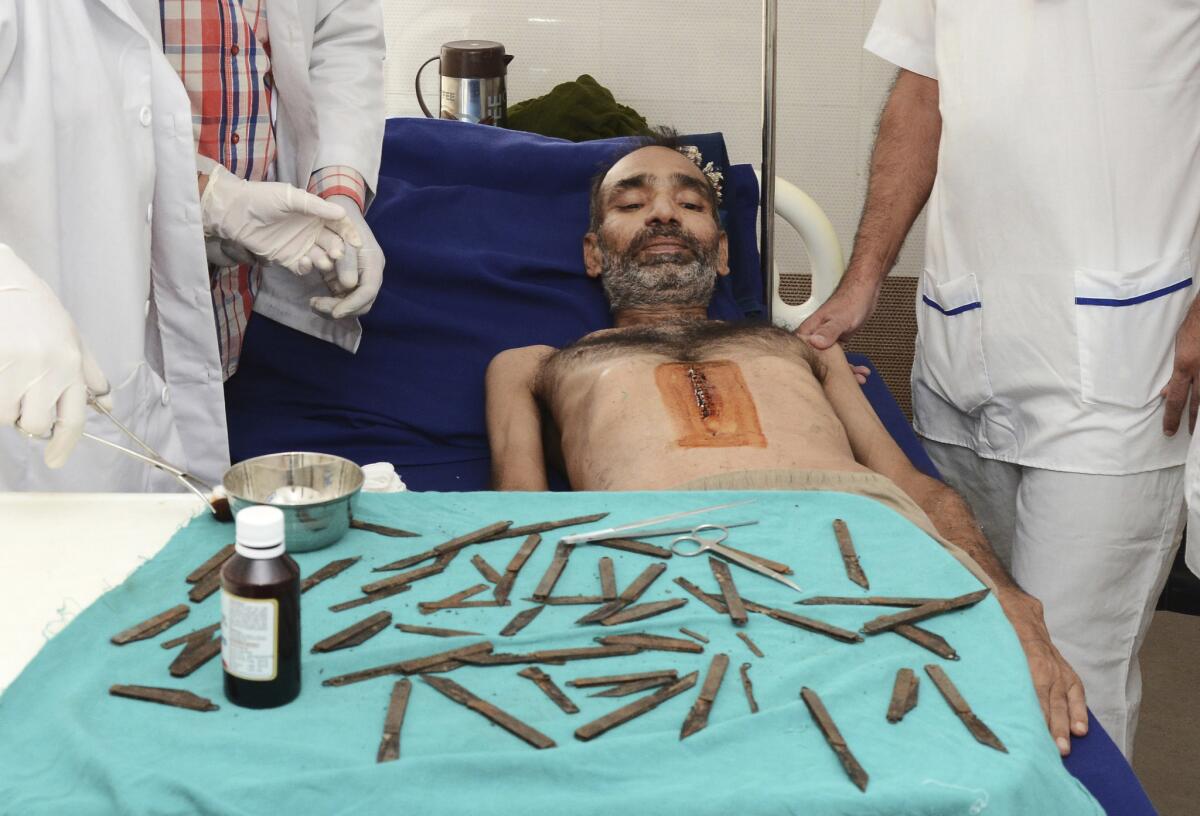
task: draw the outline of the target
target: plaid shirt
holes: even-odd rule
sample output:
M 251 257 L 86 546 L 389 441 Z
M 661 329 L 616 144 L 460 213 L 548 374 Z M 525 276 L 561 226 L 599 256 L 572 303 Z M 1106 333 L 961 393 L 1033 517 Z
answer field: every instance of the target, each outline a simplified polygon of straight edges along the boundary
M 272 181 L 275 177 L 276 146 L 272 98 L 274 91 L 268 35 L 266 0 L 159 0 L 160 5 L 164 52 L 182 80 L 190 98 L 197 152 L 222 164 L 229 171 L 249 181 Z M 261 269 L 254 264 L 229 267 L 209 266 L 213 304 L 224 377 L 228 380 L 237 370 L 244 333 L 261 279 Z M 325 198 L 335 195 L 349 196 L 363 209 L 366 184 L 358 172 L 347 166 L 329 166 L 313 172 L 307 190 Z

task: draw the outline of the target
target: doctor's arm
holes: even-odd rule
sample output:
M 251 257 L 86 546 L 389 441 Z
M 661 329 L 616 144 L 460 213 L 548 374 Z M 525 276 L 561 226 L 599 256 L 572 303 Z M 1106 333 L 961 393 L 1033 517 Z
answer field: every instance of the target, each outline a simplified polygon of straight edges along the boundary
M 309 190 L 343 207 L 362 239 L 362 247 L 349 249 L 332 270 L 323 275 L 332 296 L 311 298 L 310 305 L 315 312 L 331 319 L 354 318 L 369 311 L 382 285 L 385 260 L 383 252 L 363 217 L 377 183 L 385 118 L 383 90 L 383 62 L 386 51 L 379 0 L 325 0 L 320 4 L 309 66 L 309 79 L 320 140 Z
M 1194 431 L 1200 404 L 1200 298 L 1196 298 L 1192 303 L 1180 327 L 1176 333 L 1172 373 L 1170 380 L 1161 393 L 1165 400 L 1163 431 L 1168 436 L 1173 436 L 1180 426 L 1185 406 L 1188 410 L 1188 430 Z
M 7 246 L 0 242 L 0 426 L 15 425 L 19 430 L 36 437 L 50 436 L 43 458 L 50 468 L 63 466 L 81 435 L 85 421 L 89 391 L 96 396 L 108 394 L 109 385 L 98 364 L 84 344 L 72 319 L 51 288 Z
M 938 81 L 901 68 L 882 113 L 872 156 L 867 196 L 849 263 L 835 294 L 796 330 L 815 347 L 822 350 L 857 331 L 873 312 L 883 280 L 892 267 L 913 224 L 930 195 L 936 175 L 941 128 Z
M 53 290 L 0 237 L 0 428 L 11 426 L 34 437 L 50 436 L 42 455 L 48 467 L 62 467 L 84 431 L 89 390 L 93 395 L 107 395 L 110 389 L 102 370 L 84 343 L 73 320 Z M 14 65 L 19 68 L 21 28 L 18 4 L 12 0 L 0 0 L 0 79 L 5 79 Z M 112 402 L 105 396 L 100 401 L 109 408 Z
M 486 421 L 492 461 L 492 489 L 497 490 L 520 491 L 546 491 L 548 487 L 543 447 L 541 414 L 535 392 L 536 379 L 543 360 L 555 350 L 548 346 L 532 346 L 500 352 L 491 362 L 486 372 Z
M 285 183 L 242 179 L 208 157 L 197 155 L 197 177 L 201 214 L 209 262 L 221 266 L 243 263 L 249 258 L 278 264 L 301 276 L 316 268 L 322 272 L 331 271 L 347 249 L 362 246 L 362 237 L 342 207 Z
M 995 555 L 965 501 L 949 486 L 918 471 L 887 431 L 856 382 L 840 346 L 835 345 L 819 354 L 825 367 L 824 390 L 845 428 L 856 460 L 891 480 L 921 507 L 942 537 L 959 547 L 976 562 L 990 580 L 993 591 L 1020 640 L 1050 732 L 1063 756 L 1070 752 L 1070 733 L 1081 736 L 1087 733 L 1087 712 L 1083 683 L 1050 640 L 1040 601 L 1019 588 Z

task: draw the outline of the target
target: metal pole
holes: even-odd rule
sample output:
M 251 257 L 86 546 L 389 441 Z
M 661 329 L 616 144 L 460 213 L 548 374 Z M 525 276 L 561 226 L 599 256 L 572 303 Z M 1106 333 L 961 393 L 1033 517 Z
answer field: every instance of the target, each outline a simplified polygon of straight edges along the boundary
M 776 116 L 778 17 L 778 0 L 763 0 L 763 118 L 760 219 L 761 219 L 760 256 L 764 285 L 765 302 L 768 320 L 772 317 L 775 294 L 774 263 L 776 124 Z

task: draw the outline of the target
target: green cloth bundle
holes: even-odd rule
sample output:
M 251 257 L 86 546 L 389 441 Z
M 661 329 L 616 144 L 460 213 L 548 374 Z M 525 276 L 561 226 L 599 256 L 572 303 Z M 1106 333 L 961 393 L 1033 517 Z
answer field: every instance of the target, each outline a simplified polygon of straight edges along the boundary
M 651 131 L 645 118 L 632 108 L 618 103 L 612 93 L 589 75 L 583 74 L 576 80 L 558 85 L 545 95 L 517 103 L 509 109 L 507 116 L 507 128 L 578 142 L 624 136 L 649 135 Z

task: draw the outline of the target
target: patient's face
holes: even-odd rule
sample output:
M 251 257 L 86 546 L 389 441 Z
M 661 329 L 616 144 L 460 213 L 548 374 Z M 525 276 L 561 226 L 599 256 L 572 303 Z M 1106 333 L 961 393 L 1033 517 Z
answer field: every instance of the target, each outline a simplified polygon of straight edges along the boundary
M 707 306 L 719 275 L 728 273 L 726 240 L 713 211 L 706 178 L 690 160 L 671 148 L 647 147 L 627 155 L 610 170 L 601 186 L 601 222 L 598 232 L 585 240 L 589 274 L 600 276 L 612 310 L 654 306 Z

